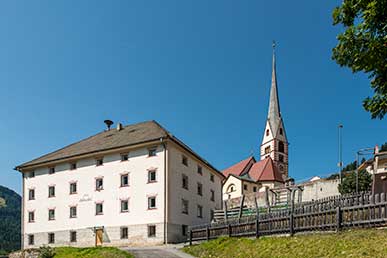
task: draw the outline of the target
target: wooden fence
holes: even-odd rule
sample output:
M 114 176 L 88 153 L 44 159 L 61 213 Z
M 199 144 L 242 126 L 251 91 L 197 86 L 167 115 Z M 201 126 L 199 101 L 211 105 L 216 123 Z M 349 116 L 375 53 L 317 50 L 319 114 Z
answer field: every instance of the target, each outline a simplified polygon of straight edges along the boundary
M 235 237 L 242 236 L 246 237 L 253 236 L 257 237 L 262 236 L 278 234 L 287 234 L 292 235 L 299 232 L 318 231 L 338 231 L 342 229 L 358 227 L 366 228 L 371 227 L 385 226 L 387 223 L 387 202 L 385 193 L 372 195 L 368 192 L 359 194 L 336 196 L 315 201 L 296 204 L 292 202 L 291 207 L 280 210 L 274 211 L 269 210 L 265 213 L 259 213 L 260 209 L 257 206 L 256 214 L 222 221 L 210 224 L 191 227 L 189 231 L 189 239 L 190 245 L 194 241 L 214 239 L 221 236 L 226 236 Z

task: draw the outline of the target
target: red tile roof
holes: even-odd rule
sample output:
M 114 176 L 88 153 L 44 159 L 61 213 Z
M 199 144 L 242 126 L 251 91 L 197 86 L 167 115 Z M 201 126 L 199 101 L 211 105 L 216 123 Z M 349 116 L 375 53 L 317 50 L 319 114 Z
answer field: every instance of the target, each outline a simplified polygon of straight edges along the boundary
M 255 161 L 254 157 L 251 156 L 246 159 L 239 162 L 222 171 L 223 175 L 227 177 L 230 174 L 237 175 L 235 176 L 240 176 L 244 171 L 249 163 L 250 163 L 252 159 L 254 163 Z
M 250 178 L 257 182 L 262 181 L 271 181 L 284 182 L 282 175 L 274 164 L 273 160 L 269 157 L 265 159 L 259 161 L 255 161 L 254 157 L 249 157 L 222 171 L 223 175 L 227 177 L 231 174 L 236 176 L 240 176 L 248 174 Z M 253 163 L 251 166 L 247 166 L 252 162 Z

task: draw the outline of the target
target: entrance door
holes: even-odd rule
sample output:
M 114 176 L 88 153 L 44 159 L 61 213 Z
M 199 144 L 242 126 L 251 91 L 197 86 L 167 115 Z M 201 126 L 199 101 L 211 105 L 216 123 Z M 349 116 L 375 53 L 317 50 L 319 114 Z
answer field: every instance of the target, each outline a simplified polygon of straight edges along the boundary
M 96 246 L 102 246 L 103 238 L 103 229 L 96 229 Z

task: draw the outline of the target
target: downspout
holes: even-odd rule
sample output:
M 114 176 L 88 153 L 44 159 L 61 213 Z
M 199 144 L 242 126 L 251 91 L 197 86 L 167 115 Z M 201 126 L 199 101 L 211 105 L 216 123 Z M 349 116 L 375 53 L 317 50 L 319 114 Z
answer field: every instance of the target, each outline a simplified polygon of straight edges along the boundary
M 162 145 L 164 149 L 164 244 L 168 244 L 168 159 L 167 154 L 168 156 L 167 148 L 167 144 L 165 143 L 163 138 L 161 138 L 160 141 L 162 141 Z

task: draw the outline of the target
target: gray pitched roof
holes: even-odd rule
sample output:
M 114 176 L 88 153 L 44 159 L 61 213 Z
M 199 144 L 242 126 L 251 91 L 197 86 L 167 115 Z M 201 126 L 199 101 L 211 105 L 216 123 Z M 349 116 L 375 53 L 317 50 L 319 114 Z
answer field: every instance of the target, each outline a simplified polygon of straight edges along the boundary
M 119 131 L 114 128 L 108 131 L 104 131 L 95 135 L 67 146 L 63 148 L 50 153 L 20 165 L 15 168 L 19 168 L 48 162 L 63 159 L 91 153 L 133 145 L 159 139 L 170 135 L 169 132 L 164 129 L 155 121 L 148 121 L 126 126 Z

